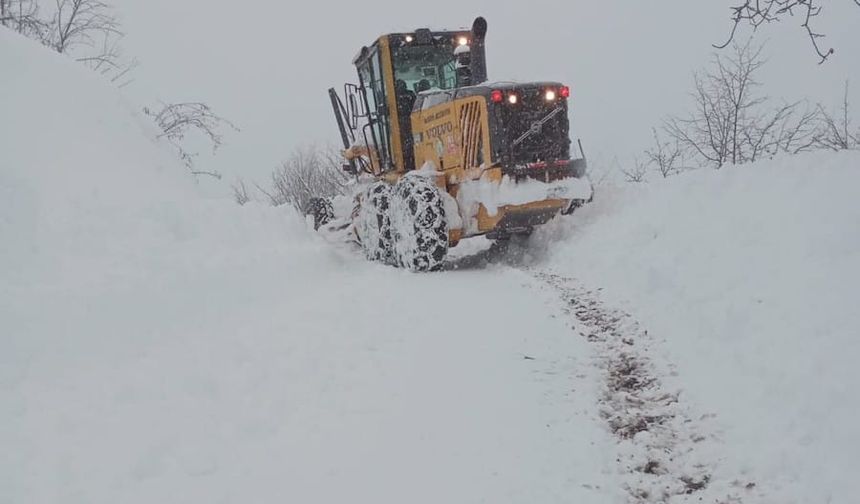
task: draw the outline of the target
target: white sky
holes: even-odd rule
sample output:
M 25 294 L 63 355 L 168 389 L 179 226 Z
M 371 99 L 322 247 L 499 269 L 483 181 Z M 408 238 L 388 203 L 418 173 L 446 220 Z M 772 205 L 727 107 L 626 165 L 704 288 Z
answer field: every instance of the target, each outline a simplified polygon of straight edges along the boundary
M 644 2 L 637 0 L 602 2 L 533 0 L 514 4 L 490 0 L 416 2 L 377 0 L 339 5 L 333 2 L 301 2 L 301 7 L 279 0 L 215 1 L 209 0 L 113 0 L 127 32 L 126 52 L 140 60 L 135 82 L 125 91 L 136 102 L 202 100 L 243 129 L 225 136 L 225 146 L 214 159 L 201 158 L 202 167 L 220 170 L 230 182 L 237 176 L 265 182 L 274 167 L 302 144 L 337 144 L 338 137 L 326 90 L 356 79 L 351 60 L 361 46 L 371 43 L 379 34 L 425 27 L 466 27 L 480 14 L 489 20 L 488 59 L 489 79 L 560 80 L 572 86 L 573 138 L 581 137 L 592 162 L 617 157 L 623 162 L 649 145 L 650 130 L 666 113 L 681 112 L 686 105 L 691 72 L 707 63 L 713 43 L 722 41 L 729 31 L 728 0 L 707 1 L 667 0 Z M 769 63 L 761 75 L 771 95 L 793 99 L 805 97 L 835 105 L 846 78 L 856 83 L 852 93 L 860 107 L 860 11 L 851 0 L 834 0 L 818 23 L 838 52 L 833 60 L 820 67 L 797 17 L 756 35 L 768 44 Z

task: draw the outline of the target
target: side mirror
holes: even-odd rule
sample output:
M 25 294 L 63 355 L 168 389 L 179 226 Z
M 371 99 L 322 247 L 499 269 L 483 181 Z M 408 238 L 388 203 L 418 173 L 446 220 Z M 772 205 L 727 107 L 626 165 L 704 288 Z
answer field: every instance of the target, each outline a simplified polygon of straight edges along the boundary
M 472 85 L 471 53 L 468 46 L 461 46 L 455 51 L 456 65 L 456 77 L 457 87 L 464 87 Z
M 357 129 L 358 109 L 357 100 L 355 94 L 351 93 L 347 95 L 348 107 L 348 114 L 350 123 L 353 129 Z
M 358 118 L 367 117 L 368 113 L 365 109 L 365 103 L 362 99 L 362 95 L 363 89 L 354 84 L 346 84 L 345 86 L 344 93 L 346 97 L 349 120 L 352 129 L 356 129 L 358 124 Z

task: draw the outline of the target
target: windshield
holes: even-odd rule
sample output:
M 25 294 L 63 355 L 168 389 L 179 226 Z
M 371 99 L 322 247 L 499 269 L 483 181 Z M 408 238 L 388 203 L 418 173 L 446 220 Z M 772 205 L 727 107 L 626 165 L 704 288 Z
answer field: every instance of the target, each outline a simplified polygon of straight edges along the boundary
M 457 84 L 456 64 L 453 44 L 443 43 L 430 45 L 405 45 L 393 50 L 395 81 L 404 81 L 406 90 L 417 93 L 428 90 L 453 89 Z M 398 82 L 398 87 L 403 85 Z

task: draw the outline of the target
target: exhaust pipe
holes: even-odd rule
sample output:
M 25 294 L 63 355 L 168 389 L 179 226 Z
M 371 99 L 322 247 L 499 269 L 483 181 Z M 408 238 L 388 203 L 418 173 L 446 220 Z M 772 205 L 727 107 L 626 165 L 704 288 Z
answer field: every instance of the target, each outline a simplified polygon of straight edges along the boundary
M 487 31 L 487 21 L 482 16 L 475 19 L 472 28 L 472 35 L 473 40 L 471 48 L 471 79 L 473 86 L 487 81 L 485 45 L 485 38 Z

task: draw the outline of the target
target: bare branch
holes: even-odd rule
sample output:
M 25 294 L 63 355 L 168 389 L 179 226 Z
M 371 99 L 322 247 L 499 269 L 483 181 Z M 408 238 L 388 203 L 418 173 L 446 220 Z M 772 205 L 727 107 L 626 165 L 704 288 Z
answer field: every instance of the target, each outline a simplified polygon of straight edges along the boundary
M 234 196 L 234 200 L 241 206 L 243 206 L 252 200 L 250 196 L 244 180 L 240 179 L 235 183 L 231 185 Z
M 25 36 L 44 42 L 47 33 L 49 29 L 48 24 L 39 17 L 39 7 L 36 0 L 0 0 L 0 25 L 5 26 L 20 33 Z
M 112 14 L 110 6 L 99 0 L 55 0 L 55 13 L 51 22 L 52 34 L 51 45 L 57 52 L 64 53 L 81 46 L 95 49 L 99 40 L 108 39 L 112 36 L 122 36 L 118 21 Z
M 167 139 L 177 150 L 177 154 L 190 170 L 194 167 L 194 159 L 199 153 L 188 151 L 183 145 L 183 141 L 191 131 L 203 135 L 211 144 L 214 153 L 222 144 L 222 138 L 221 129 L 225 127 L 238 131 L 240 130 L 230 121 L 214 113 L 207 104 L 199 102 L 184 102 L 186 103 L 162 104 L 161 111 L 155 112 L 147 107 L 142 110 L 146 115 L 151 116 L 162 132 L 158 137 Z M 211 173 L 191 171 L 196 174 L 213 174 Z
M 255 187 L 268 198 L 271 205 L 274 206 L 281 206 L 287 202 L 283 200 L 275 193 L 271 193 L 262 188 L 259 184 L 255 183 Z
M 108 4 L 100 0 L 51 0 L 50 14 L 43 18 L 40 13 L 40 2 L 36 0 L 0 0 L 0 23 L 42 43 L 60 53 L 67 54 L 122 86 L 130 82 L 129 74 L 138 65 L 135 60 L 128 62 L 123 60 L 120 42 L 124 35 L 117 20 Z
M 815 142 L 818 147 L 835 151 L 860 149 L 860 131 L 852 132 L 852 120 L 850 112 L 849 93 L 849 85 L 846 81 L 843 97 L 838 110 L 834 112 L 829 111 L 819 104 L 817 110 L 819 114 L 819 122 Z
M 823 7 L 818 0 L 746 0 L 730 8 L 731 30 L 727 40 L 721 44 L 715 44 L 714 48 L 723 49 L 729 46 L 735 39 L 740 25 L 749 25 L 755 32 L 763 25 L 780 21 L 787 16 L 791 17 L 798 13 L 803 19 L 801 26 L 806 32 L 813 48 L 819 59 L 819 64 L 823 63 L 836 52 L 832 47 L 825 49 L 819 43 L 825 36 L 814 29 L 813 24 L 815 18 L 822 14 Z M 860 6 L 860 0 L 853 0 L 856 5 Z
M 199 171 L 193 170 L 192 169 L 191 174 L 197 176 L 203 175 L 211 177 L 220 180 L 222 179 L 222 175 L 220 173 L 212 171 Z

